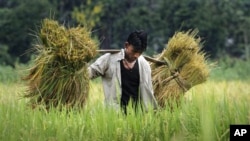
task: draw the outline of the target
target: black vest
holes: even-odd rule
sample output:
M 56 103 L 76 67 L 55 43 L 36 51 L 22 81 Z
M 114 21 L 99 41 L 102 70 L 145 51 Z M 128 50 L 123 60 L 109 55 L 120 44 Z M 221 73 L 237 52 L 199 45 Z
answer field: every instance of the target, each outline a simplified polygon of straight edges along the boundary
M 126 69 L 122 61 L 120 62 L 121 70 L 121 82 L 122 92 L 121 101 L 121 105 L 124 109 L 126 114 L 126 107 L 128 104 L 130 99 L 132 99 L 132 105 L 136 107 L 139 99 L 139 81 L 140 83 L 139 69 L 138 60 L 136 60 L 136 62 L 133 68 L 131 69 Z

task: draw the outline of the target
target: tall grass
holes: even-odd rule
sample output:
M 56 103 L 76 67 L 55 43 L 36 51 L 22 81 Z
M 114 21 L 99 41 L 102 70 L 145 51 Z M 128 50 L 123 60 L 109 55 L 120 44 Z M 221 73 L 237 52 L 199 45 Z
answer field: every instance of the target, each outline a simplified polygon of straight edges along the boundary
M 163 109 L 157 112 L 139 113 L 135 114 L 130 107 L 130 113 L 126 116 L 114 110 L 103 107 L 103 97 L 101 92 L 102 88 L 100 83 L 92 83 L 90 98 L 85 108 L 79 111 L 75 110 L 69 111 L 64 110 L 60 111 L 53 109 L 48 112 L 46 110 L 38 109 L 33 110 L 25 106 L 26 100 L 19 97 L 25 90 L 25 86 L 18 84 L 14 84 L 10 85 L 0 84 L 0 140 L 13 141 L 20 140 L 31 141 L 35 140 L 39 141 L 52 140 L 64 141 L 69 140 L 103 140 L 160 140 L 181 140 L 194 141 L 229 140 L 229 124 L 250 124 L 250 106 L 249 102 L 250 98 L 249 94 L 250 90 L 247 83 L 239 81 L 225 82 L 216 82 L 210 81 L 192 89 L 187 94 L 180 107 L 176 107 L 172 112 L 168 109 Z
M 210 77 L 211 79 L 221 81 L 228 80 L 226 81 L 237 80 L 245 80 L 249 81 L 250 79 L 250 74 L 249 76 L 250 68 L 250 62 L 248 61 L 249 62 L 240 59 L 234 58 L 225 57 L 225 58 L 212 61 L 216 63 L 215 67 L 212 69 L 212 73 Z
M 17 70 L 10 66 L 0 66 L 0 82 L 8 83 L 17 82 L 19 79 L 19 75 Z
M 217 72 L 214 72 L 213 76 L 205 83 L 196 86 L 188 91 L 182 101 L 180 106 L 176 107 L 172 110 L 167 108 L 156 111 L 151 111 L 144 113 L 139 112 L 135 114 L 130 106 L 128 115 L 124 116 L 121 112 L 108 108 L 103 105 L 103 97 L 101 81 L 99 79 L 91 82 L 89 98 L 85 107 L 81 110 L 64 110 L 51 109 L 49 112 L 42 109 L 32 109 L 26 106 L 27 100 L 20 97 L 25 93 L 27 88 L 25 84 L 21 83 L 0 83 L 0 141 L 15 141 L 19 140 L 32 141 L 66 141 L 70 140 L 79 141 L 87 140 L 104 141 L 108 141 L 112 140 L 119 141 L 141 140 L 146 141 L 210 141 L 214 140 L 221 141 L 225 141 L 229 140 L 229 128 L 230 124 L 250 124 L 250 92 L 249 81 L 238 79 L 231 80 L 227 79 L 218 81 L 215 76 Z M 231 76 L 228 73 L 223 75 Z

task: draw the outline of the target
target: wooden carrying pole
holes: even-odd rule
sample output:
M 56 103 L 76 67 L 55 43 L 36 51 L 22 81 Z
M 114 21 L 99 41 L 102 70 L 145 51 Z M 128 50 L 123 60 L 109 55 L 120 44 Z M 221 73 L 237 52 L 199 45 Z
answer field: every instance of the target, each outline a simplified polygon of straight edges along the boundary
M 160 65 L 166 65 L 167 63 L 163 61 L 160 61 L 148 56 L 144 55 L 143 55 L 146 60 L 157 64 Z M 121 51 L 117 49 L 106 49 L 104 50 L 97 50 L 97 52 L 102 53 L 117 53 Z

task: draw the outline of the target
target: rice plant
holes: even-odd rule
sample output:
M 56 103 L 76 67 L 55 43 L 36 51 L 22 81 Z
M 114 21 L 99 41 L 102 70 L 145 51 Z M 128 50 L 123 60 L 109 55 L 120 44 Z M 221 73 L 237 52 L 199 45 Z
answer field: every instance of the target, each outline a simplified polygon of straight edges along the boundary
M 207 62 L 206 54 L 202 50 L 202 44 L 200 39 L 197 35 L 199 30 L 190 30 L 186 32 L 176 32 L 173 36 L 168 42 L 165 49 L 158 55 L 157 60 L 164 61 L 168 64 L 164 65 L 151 64 L 153 85 L 156 98 L 160 106 L 164 107 L 169 104 L 175 101 L 177 102 L 184 94 L 186 92 L 195 85 L 200 84 L 206 81 L 208 77 L 209 73 L 209 66 Z
M 80 141 L 85 140 L 108 141 L 112 140 L 125 141 L 131 140 L 146 141 L 163 141 L 167 140 L 174 141 L 209 141 L 213 140 L 220 141 L 229 141 L 229 130 L 230 124 L 250 124 L 249 96 L 250 88 L 248 82 L 238 80 L 232 81 L 221 81 L 217 82 L 209 79 L 207 82 L 192 88 L 186 93 L 184 99 L 181 99 L 181 106 L 174 106 L 174 111 L 169 107 L 156 111 L 150 111 L 147 113 L 134 113 L 132 107 L 128 107 L 128 115 L 126 116 L 114 110 L 105 107 L 103 103 L 103 94 L 101 81 L 94 82 L 90 82 L 90 94 L 83 109 L 79 110 L 62 108 L 60 111 L 55 108 L 51 108 L 49 112 L 45 109 L 33 109 L 25 107 L 28 99 L 21 97 L 25 91 L 27 86 L 21 83 L 7 84 L 0 83 L 0 140 L 16 141 L 17 140 L 34 140 L 38 141 L 53 140 L 67 141 L 69 140 Z
M 98 44 L 91 36 L 91 32 L 86 28 L 80 26 L 72 28 L 67 28 L 56 21 L 49 19 L 44 19 L 42 22 L 40 31 L 37 35 L 38 41 L 34 47 L 37 51 L 37 56 L 34 61 L 34 66 L 30 69 L 30 73 L 24 78 L 28 83 L 29 87 L 29 91 L 25 95 L 25 97 L 30 99 L 30 103 L 32 107 L 42 107 L 47 109 L 51 107 L 66 107 L 70 108 L 75 107 L 82 107 L 86 101 L 89 91 L 89 78 L 87 70 L 87 64 L 91 59 L 95 57 Z

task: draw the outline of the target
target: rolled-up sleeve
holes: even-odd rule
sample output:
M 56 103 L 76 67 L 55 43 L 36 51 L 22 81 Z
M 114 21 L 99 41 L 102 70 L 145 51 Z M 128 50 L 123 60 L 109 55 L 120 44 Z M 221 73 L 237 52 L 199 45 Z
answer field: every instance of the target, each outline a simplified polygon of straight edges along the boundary
M 104 75 L 106 70 L 108 66 L 108 64 L 110 57 L 110 53 L 106 53 L 108 54 L 105 54 L 100 57 L 92 64 L 88 67 L 88 70 L 90 79 L 93 79 L 99 76 L 103 76 Z

